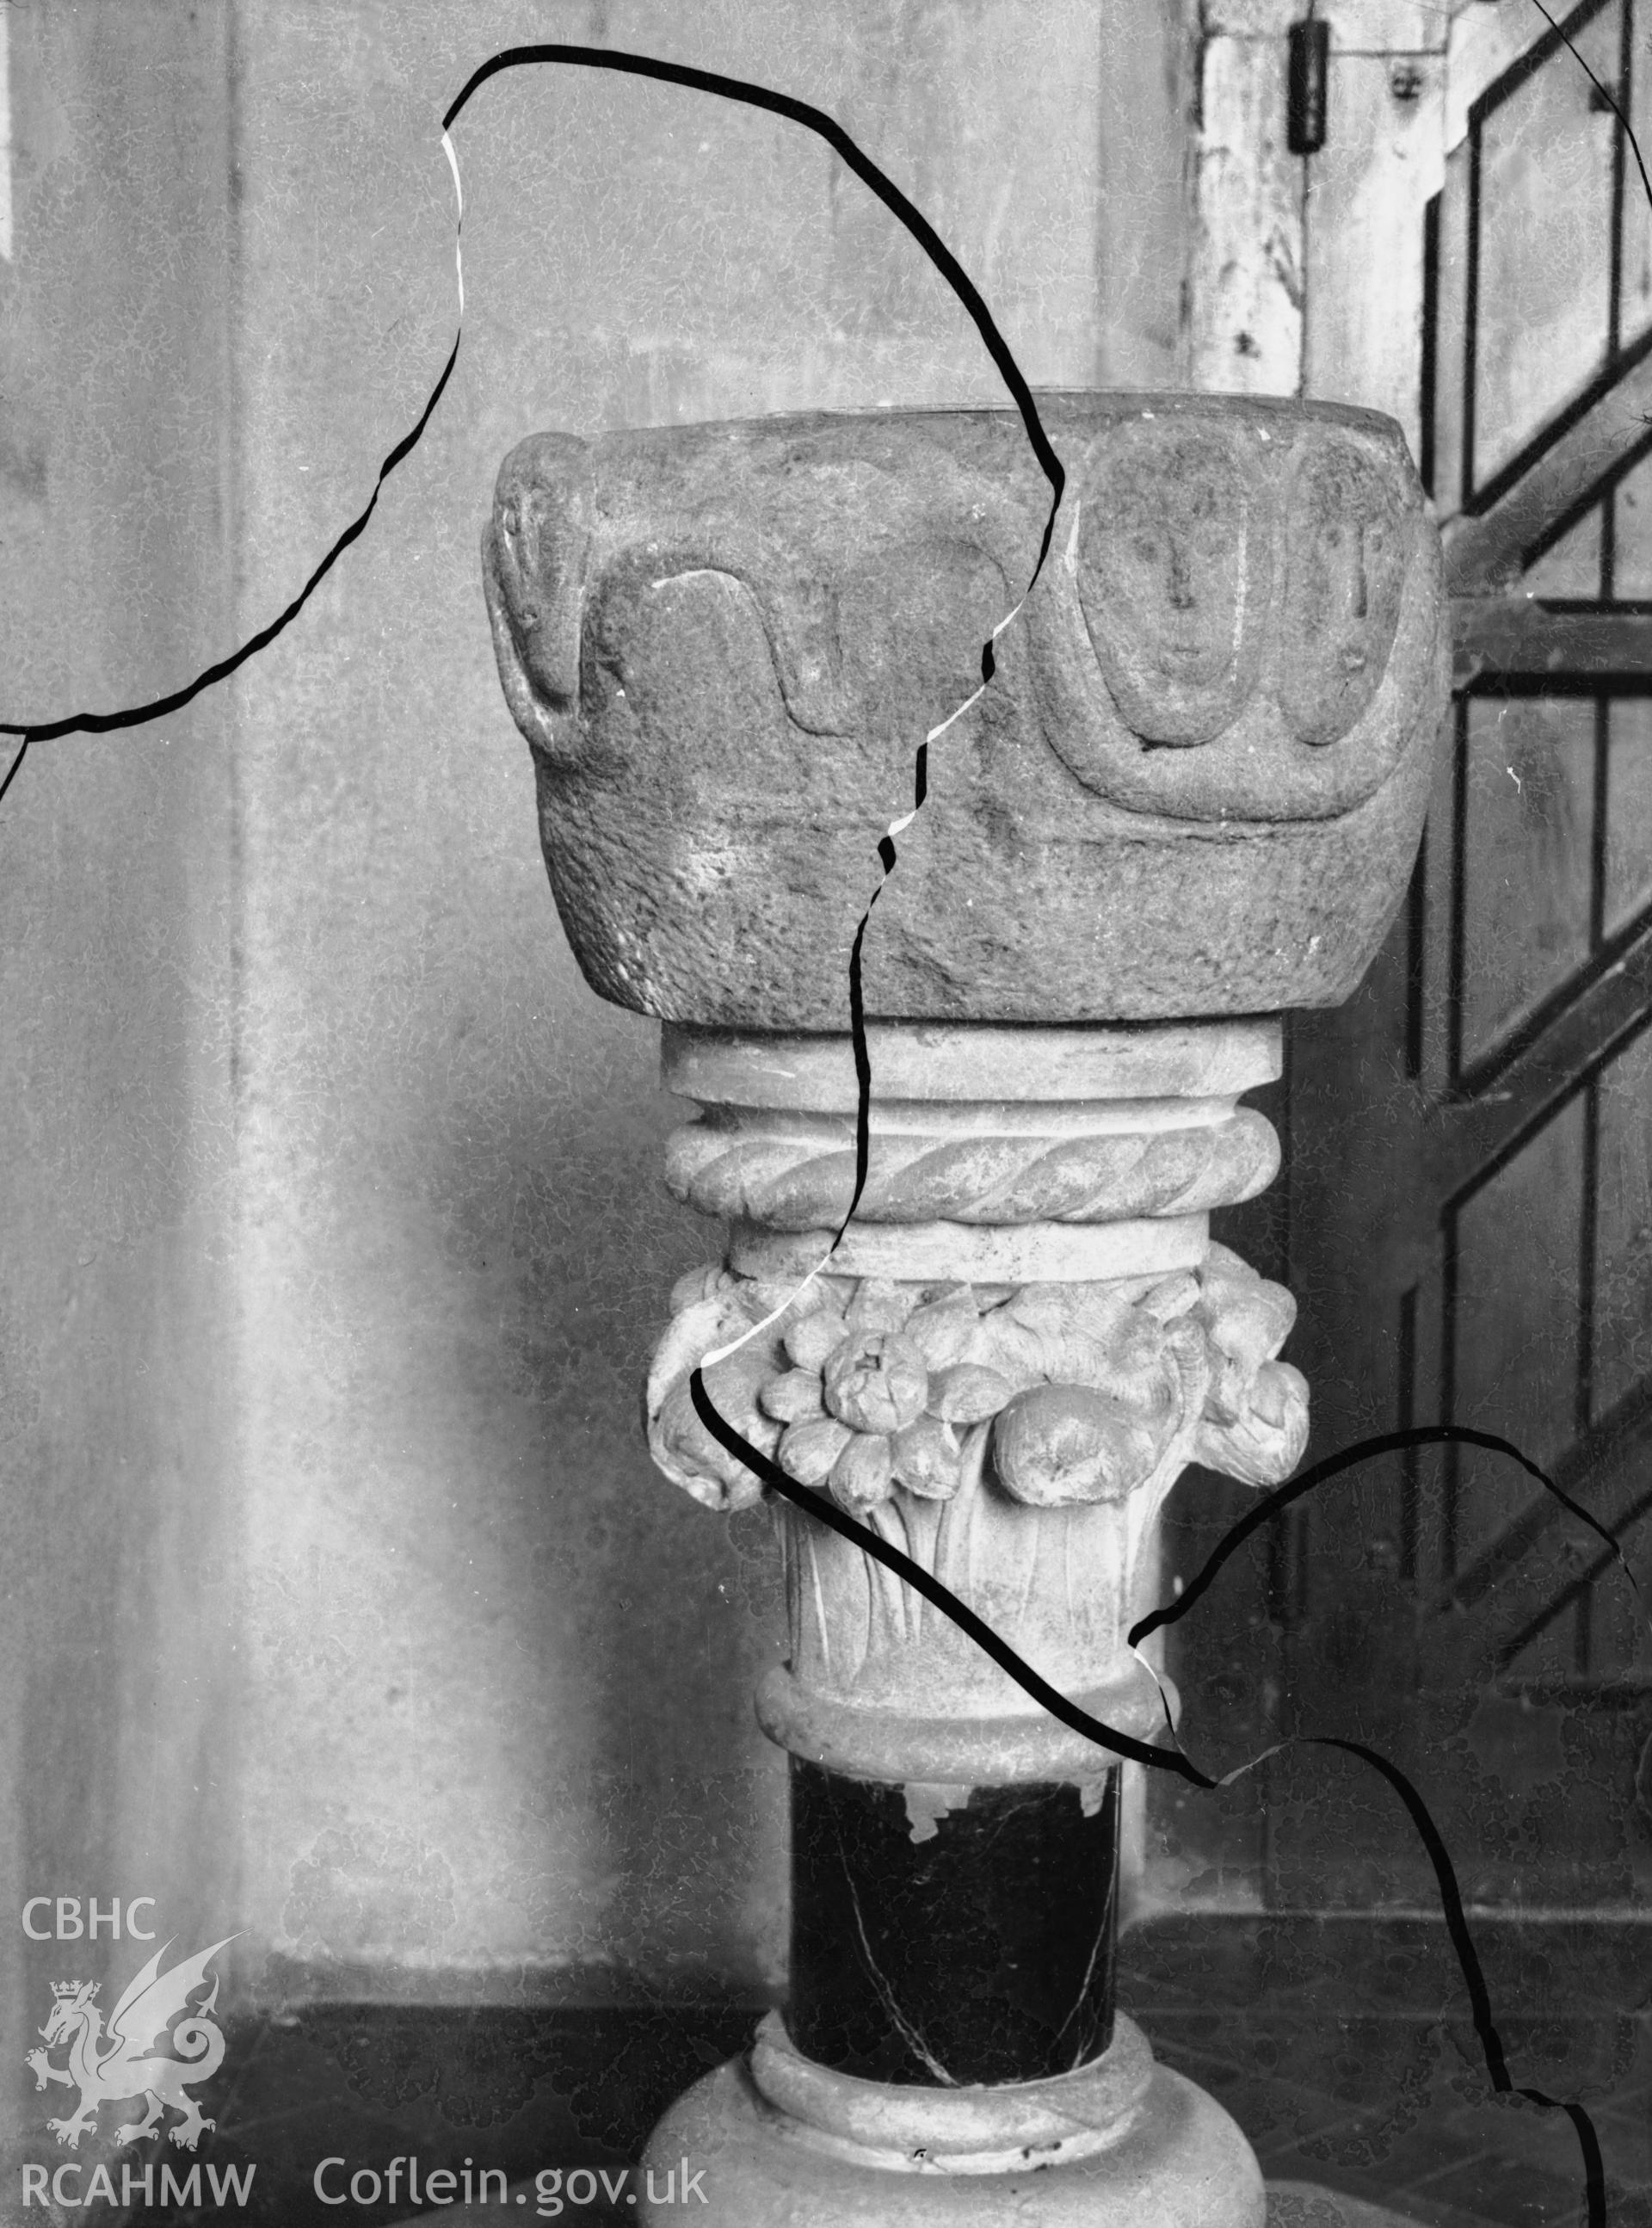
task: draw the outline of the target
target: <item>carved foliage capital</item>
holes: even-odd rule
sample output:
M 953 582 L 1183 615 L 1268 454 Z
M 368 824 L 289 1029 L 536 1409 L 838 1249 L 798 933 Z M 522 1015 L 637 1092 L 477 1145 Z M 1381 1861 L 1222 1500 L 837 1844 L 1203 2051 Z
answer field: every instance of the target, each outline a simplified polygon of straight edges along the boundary
M 1225 1248 L 1212 1245 L 1200 1269 L 1156 1280 L 1010 1287 L 929 1286 L 873 1278 L 821 1277 L 775 1323 L 707 1372 L 708 1391 L 735 1429 L 797 1480 L 861 1516 L 900 1494 L 932 1502 L 951 1500 L 977 1451 L 1002 1495 L 1031 1508 L 1145 1498 L 1154 1505 L 1190 1461 L 1262 1486 L 1283 1480 L 1299 1459 L 1308 1431 L 1305 1380 L 1277 1356 L 1295 1318 L 1294 1301 Z M 650 1452 L 664 1475 L 712 1508 L 739 1508 L 759 1498 L 760 1484 L 707 1432 L 693 1409 L 687 1380 L 706 1354 L 749 1331 L 786 1295 L 710 1267 L 683 1280 L 674 1295 L 678 1312 L 654 1359 L 647 1399 Z

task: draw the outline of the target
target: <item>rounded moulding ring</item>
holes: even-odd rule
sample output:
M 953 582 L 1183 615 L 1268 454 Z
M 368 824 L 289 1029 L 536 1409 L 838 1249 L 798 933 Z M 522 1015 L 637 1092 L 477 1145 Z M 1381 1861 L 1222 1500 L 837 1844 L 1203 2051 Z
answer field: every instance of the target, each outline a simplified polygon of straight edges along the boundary
M 752 2078 L 763 2097 L 819 2137 L 853 2147 L 856 2158 L 894 2171 L 989 2174 L 1092 2154 L 1118 2140 L 1147 2090 L 1155 2067 L 1150 2046 L 1131 2020 L 1117 2014 L 1110 2047 L 1089 2065 L 1053 2078 L 997 2086 L 899 2087 L 841 2073 L 804 2058 L 791 2043 L 780 2013 L 770 2012 L 759 2026 L 751 2058 Z
M 872 1022 L 864 1030 L 874 1101 L 1058 1103 L 1117 1099 L 1233 1098 L 1280 1077 L 1283 1061 L 1283 1025 L 1277 1016 L 1239 1019 L 1073 1027 Z M 819 1112 L 853 1111 L 859 1097 L 851 1036 L 733 1030 L 666 1022 L 662 1034 L 662 1085 L 666 1092 L 704 1104 Z
M 767 1737 L 791 1753 L 837 1773 L 895 1784 L 996 1786 L 1069 1782 L 1084 1787 L 1099 1781 L 1120 1759 L 1098 1742 L 1049 1715 L 920 1717 L 864 1707 L 805 1687 L 786 1666 L 776 1666 L 760 1681 L 755 1698 L 758 1720 Z M 1134 1681 L 1072 1696 L 1074 1704 L 1110 1730 L 1137 1741 L 1151 1743 L 1180 1717 L 1180 1698 L 1172 1680 L 1139 1662 Z
M 669 2110 L 644 2153 L 648 2197 L 637 2213 L 644 2228 L 666 2228 L 683 2218 L 675 2203 L 675 2172 L 693 2173 L 708 2228 L 775 2228 L 781 2221 L 819 2228 L 1093 2228 L 1100 2221 L 1133 2228 L 1265 2228 L 1268 2199 L 1255 2154 L 1229 2113 L 1182 2076 L 1150 2062 L 1144 2090 L 1093 2148 L 1085 2149 L 1083 2131 L 1047 2149 L 1015 2148 L 1009 2163 L 996 2169 L 982 2150 L 937 2156 L 928 2125 L 909 2152 L 827 2132 L 770 2099 L 754 2080 L 751 2055 L 746 2052 L 705 2077 Z M 1086 2092 L 1095 2110 L 1105 2111 L 1121 2094 L 1105 2057 L 1081 2071 L 1035 2087 L 1067 2094 L 1075 2113 Z M 969 2092 L 907 2089 L 902 2103 L 944 2110 Z M 663 2197 L 654 2196 L 656 2173 L 665 2185 Z M 809 2108 L 826 2110 L 817 2092 Z M 1018 2109 L 1030 2111 L 1025 2087 Z

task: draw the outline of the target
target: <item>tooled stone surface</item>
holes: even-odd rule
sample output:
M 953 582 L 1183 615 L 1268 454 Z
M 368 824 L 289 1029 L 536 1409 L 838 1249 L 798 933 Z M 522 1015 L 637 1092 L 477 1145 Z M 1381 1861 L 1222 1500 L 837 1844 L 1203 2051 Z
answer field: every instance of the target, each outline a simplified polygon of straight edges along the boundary
M 1021 618 L 999 638 L 993 687 L 930 751 L 928 803 L 907 832 L 865 944 L 866 1010 L 874 1016 L 1045 1021 L 1238 1013 L 1339 1002 L 1354 987 L 1399 899 L 1421 824 L 1446 671 L 1437 545 L 1396 426 L 1369 412 L 1231 397 L 1045 395 L 1040 408 L 1070 475 L 1050 560 Z M 1049 497 L 1014 412 L 815 416 L 524 442 L 504 463 L 483 552 L 502 682 L 537 762 L 542 842 L 563 921 L 588 979 L 604 996 L 667 1019 L 804 1030 L 846 1028 L 848 949 L 876 876 L 876 839 L 910 802 L 916 746 L 977 684 L 980 647 L 1029 576 Z

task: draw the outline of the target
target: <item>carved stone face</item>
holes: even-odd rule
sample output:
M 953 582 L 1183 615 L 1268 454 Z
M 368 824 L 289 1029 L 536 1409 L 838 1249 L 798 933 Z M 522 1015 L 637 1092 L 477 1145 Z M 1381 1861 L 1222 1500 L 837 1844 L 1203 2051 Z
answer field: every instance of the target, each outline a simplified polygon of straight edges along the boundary
M 1184 746 L 1208 741 L 1233 720 L 1254 683 L 1260 618 L 1267 602 L 1269 552 L 1252 477 L 1223 429 L 1137 423 L 1123 428 L 1100 458 L 1080 521 L 1078 555 L 1079 601 L 1101 672 L 1126 724 L 1145 741 Z
M 1289 726 L 1302 742 L 1329 745 L 1348 733 L 1370 704 L 1384 673 L 1395 639 L 1410 543 L 1399 487 L 1368 454 L 1334 433 L 1312 439 L 1298 464 L 1290 505 L 1286 591 L 1277 644 L 1275 695 Z

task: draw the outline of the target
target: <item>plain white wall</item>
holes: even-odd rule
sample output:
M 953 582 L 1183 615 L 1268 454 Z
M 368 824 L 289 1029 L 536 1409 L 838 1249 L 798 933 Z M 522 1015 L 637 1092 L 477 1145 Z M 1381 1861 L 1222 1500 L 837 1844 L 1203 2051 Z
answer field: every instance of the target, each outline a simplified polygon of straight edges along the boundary
M 209 1926 L 228 1902 L 245 1822 L 234 1777 L 241 1748 L 233 1693 L 242 1558 L 234 1309 L 238 1188 L 234 1118 L 235 727 L 222 691 L 146 732 L 36 745 L 0 809 L 0 2046 L 8 2108 L 23 2095 L 22 2052 L 51 2004 L 47 1982 L 90 1962 L 74 1947 L 26 1943 L 19 1917 L 26 1895 L 153 1894 L 180 1933 Z M 223 19 L 208 10 L 15 6 L 9 10 L 12 258 L 0 262 L 0 719 L 40 719 L 156 696 L 202 668 L 233 639 L 227 389 L 232 239 Z
M 542 67 L 496 80 L 455 127 L 466 194 L 464 345 L 445 400 L 368 529 L 284 637 L 193 712 L 127 737 L 41 746 L 1 810 L 10 1021 L 7 1303 L 22 1362 L 5 1554 L 23 1627 L 6 1667 L 19 1712 L 17 1879 L 161 1896 L 169 1933 L 246 1933 L 236 1971 L 259 1994 L 309 1984 L 436 1988 L 439 1974 L 533 1975 L 577 1994 L 772 1982 L 784 1950 L 783 1763 L 752 1724 L 750 1688 L 783 1641 L 764 1520 L 714 1521 L 652 1476 L 636 1428 L 638 1379 L 673 1278 L 718 1241 L 659 1188 L 660 1145 L 680 1112 L 657 1093 L 655 1027 L 598 1002 L 572 966 L 537 855 L 530 764 L 497 689 L 476 554 L 498 460 L 522 435 L 823 406 L 1002 400 L 976 333 L 919 252 L 820 144 L 787 125 L 674 90 Z M 1175 383 L 1184 254 L 1181 29 L 1143 0 L 919 0 L 298 9 L 279 0 L 191 16 L 163 5 L 13 10 L 19 129 L 61 144 L 18 158 L 18 264 L 0 279 L 12 359 L 35 379 L 52 467 L 27 547 L 2 553 L 16 611 L 3 697 L 34 716 L 167 686 L 271 618 L 361 503 L 442 366 L 455 326 L 452 195 L 438 119 L 476 63 L 513 42 L 554 37 L 652 52 L 778 86 L 831 110 L 929 214 L 977 281 L 1037 383 Z

